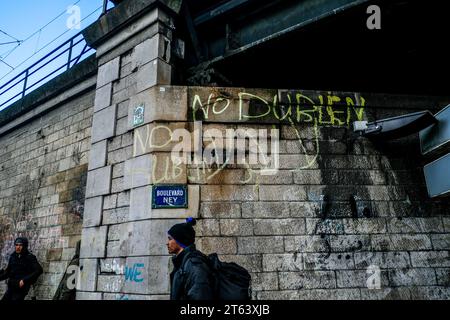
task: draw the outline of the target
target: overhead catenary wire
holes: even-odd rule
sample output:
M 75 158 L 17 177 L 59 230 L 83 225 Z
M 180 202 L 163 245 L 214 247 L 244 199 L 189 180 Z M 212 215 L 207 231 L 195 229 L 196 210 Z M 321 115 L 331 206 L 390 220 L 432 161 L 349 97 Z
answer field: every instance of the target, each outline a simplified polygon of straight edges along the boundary
M 0 33 L 2 33 L 11 38 L 17 42 L 23 42 L 23 40 L 20 40 L 17 38 L 4 31 L 0 29 Z
M 67 33 L 71 31 L 71 29 L 69 29 L 64 32 L 49 42 L 37 51 L 30 56 L 14 67 L 14 69 L 7 73 L 3 76 L 0 79 L 1 80 L 3 79 L 10 74 L 16 69 L 21 66 L 26 62 L 29 60 L 44 49 L 57 40 Z M 102 9 L 103 5 L 97 8 L 81 20 L 80 22 L 82 22 L 91 16 L 96 12 L 101 9 Z M 8 55 L 12 53 L 13 52 L 11 52 L 2 59 L 5 59 Z M 80 1 L 82 0 L 79 0 L 77 3 Z
M 29 40 L 37 34 L 39 33 L 39 34 L 47 27 L 52 23 L 62 16 L 68 12 L 65 10 L 59 14 L 43 26 L 38 29 L 26 38 L 23 40 L 19 40 L 12 36 L 1 30 L 0 31 L 1 32 L 10 37 L 18 41 L 19 41 L 18 45 L 11 50 L 12 51 L 6 51 L 0 55 L 0 59 L 3 60 L 5 59 L 20 46 L 20 45 Z M 83 0 L 77 0 L 74 4 L 70 6 L 74 6 Z M 8 52 L 4 58 L 3 55 L 7 52 Z

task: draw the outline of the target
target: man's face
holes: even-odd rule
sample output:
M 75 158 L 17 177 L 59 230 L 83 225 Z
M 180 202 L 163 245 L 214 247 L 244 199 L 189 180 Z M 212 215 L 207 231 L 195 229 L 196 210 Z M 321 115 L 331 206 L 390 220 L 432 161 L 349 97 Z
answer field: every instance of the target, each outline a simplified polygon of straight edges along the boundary
M 178 245 L 178 243 L 170 236 L 168 236 L 168 239 L 167 246 L 169 254 L 178 254 L 182 249 L 182 247 Z
M 15 251 L 18 255 L 19 254 L 22 252 L 23 248 L 23 244 L 19 243 L 18 243 L 16 244 L 15 245 Z

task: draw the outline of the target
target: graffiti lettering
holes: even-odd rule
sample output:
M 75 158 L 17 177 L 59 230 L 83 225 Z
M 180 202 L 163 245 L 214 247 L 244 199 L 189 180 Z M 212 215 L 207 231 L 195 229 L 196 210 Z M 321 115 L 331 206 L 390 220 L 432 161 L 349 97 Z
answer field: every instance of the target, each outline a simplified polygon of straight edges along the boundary
M 260 96 L 246 92 L 239 92 L 234 100 L 238 100 L 238 104 L 232 104 L 232 99 L 227 97 L 217 96 L 217 97 L 210 93 L 205 103 L 198 94 L 194 96 L 191 107 L 193 111 L 193 120 L 196 121 L 201 118 L 205 120 L 210 120 L 212 116 L 226 115 L 226 111 L 231 111 L 234 116 L 232 108 L 238 108 L 237 117 L 234 121 L 247 121 L 250 119 L 259 119 L 263 120 L 270 119 L 281 121 L 286 121 L 291 120 L 295 123 L 313 123 L 316 118 L 318 125 L 349 126 L 352 120 L 359 121 L 363 120 L 365 104 L 365 99 L 361 96 L 359 106 L 356 106 L 355 102 L 352 97 L 341 97 L 329 94 L 328 96 L 320 95 L 316 96 L 317 101 L 301 93 L 288 93 L 284 102 L 280 102 L 279 96 L 276 94 L 270 102 Z M 220 103 L 224 105 L 220 109 L 216 108 Z M 199 109 L 203 112 L 198 114 Z
M 126 266 L 125 269 L 125 281 L 136 282 L 138 283 L 143 281 L 144 279 L 139 277 L 142 273 L 142 272 L 138 270 L 144 268 L 144 264 L 142 263 L 136 263 L 131 267 Z

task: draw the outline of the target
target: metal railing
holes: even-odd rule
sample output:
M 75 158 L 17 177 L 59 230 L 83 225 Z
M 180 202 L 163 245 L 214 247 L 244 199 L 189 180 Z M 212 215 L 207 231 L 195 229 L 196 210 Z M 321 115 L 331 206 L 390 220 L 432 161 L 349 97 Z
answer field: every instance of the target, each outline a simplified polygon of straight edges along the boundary
M 86 43 L 83 36 L 80 32 L 62 44 L 6 83 L 0 86 L 0 110 L 5 108 L 17 100 L 21 99 L 28 93 L 37 88 L 39 84 L 55 75 L 59 72 L 61 73 L 69 69 L 81 61 L 89 52 L 94 51 Z M 49 70 L 44 70 L 46 68 Z

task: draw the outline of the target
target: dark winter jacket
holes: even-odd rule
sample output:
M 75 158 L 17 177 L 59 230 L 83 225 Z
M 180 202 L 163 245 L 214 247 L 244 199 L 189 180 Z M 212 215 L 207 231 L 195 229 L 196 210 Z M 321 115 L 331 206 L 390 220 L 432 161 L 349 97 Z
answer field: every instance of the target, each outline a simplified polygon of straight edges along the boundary
M 172 258 L 174 268 L 170 275 L 171 291 L 171 300 L 213 300 L 213 277 L 209 267 L 208 266 L 206 258 L 198 249 L 197 251 L 194 244 L 185 249 L 175 257 Z
M 6 269 L 0 272 L 0 281 L 8 279 L 8 289 L 13 290 L 22 290 L 27 293 L 32 285 L 37 281 L 38 277 L 42 274 L 43 270 L 36 258 L 36 257 L 27 250 L 24 250 L 24 252 L 20 254 L 15 253 L 11 254 L 8 265 Z M 19 283 L 22 279 L 24 282 L 24 287 L 20 288 Z

